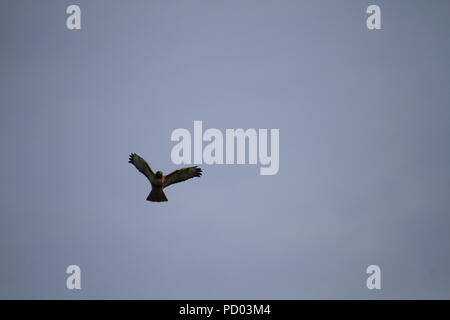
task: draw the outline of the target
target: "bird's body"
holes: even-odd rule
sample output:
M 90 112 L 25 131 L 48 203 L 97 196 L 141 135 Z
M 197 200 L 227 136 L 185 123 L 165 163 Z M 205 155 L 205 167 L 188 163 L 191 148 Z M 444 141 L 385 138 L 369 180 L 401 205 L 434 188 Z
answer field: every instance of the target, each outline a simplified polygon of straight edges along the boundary
M 154 180 L 150 182 L 152 187 L 152 190 L 146 200 L 156 202 L 168 201 L 168 200 L 163 191 L 164 184 L 164 180 L 165 180 L 163 175 L 162 172 L 158 171 L 154 176 Z
M 152 189 L 146 200 L 155 202 L 159 202 L 168 201 L 163 189 L 171 184 L 181 182 L 194 177 L 200 177 L 202 174 L 202 170 L 197 167 L 190 167 L 179 169 L 166 176 L 165 177 L 161 171 L 154 173 L 146 161 L 138 155 L 134 153 L 132 153 L 129 158 L 129 163 L 131 163 L 142 173 L 147 177 L 151 184 Z
M 153 181 L 150 181 L 152 186 L 158 188 L 156 187 L 162 188 L 164 185 L 164 180 L 165 180 L 163 175 L 161 171 L 158 171 L 154 176 L 154 177 Z
M 151 182 L 152 187 L 163 187 L 164 181 L 164 177 L 163 177 L 159 179 L 156 179 L 152 184 Z

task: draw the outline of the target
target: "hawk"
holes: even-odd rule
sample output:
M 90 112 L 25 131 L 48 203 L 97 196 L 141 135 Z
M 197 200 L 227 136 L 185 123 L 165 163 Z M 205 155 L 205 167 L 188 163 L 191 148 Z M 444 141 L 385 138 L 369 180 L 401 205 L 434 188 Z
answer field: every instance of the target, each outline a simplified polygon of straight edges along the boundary
M 169 201 L 164 193 L 163 189 L 167 187 L 172 184 L 184 181 L 194 177 L 200 177 L 202 174 L 202 169 L 196 166 L 183 168 L 176 170 L 168 175 L 164 176 L 162 172 L 158 170 L 155 174 L 151 168 L 148 164 L 143 158 L 133 152 L 129 157 L 129 163 L 131 163 L 143 174 L 147 177 L 151 184 L 152 189 L 146 200 L 149 201 L 158 202 Z

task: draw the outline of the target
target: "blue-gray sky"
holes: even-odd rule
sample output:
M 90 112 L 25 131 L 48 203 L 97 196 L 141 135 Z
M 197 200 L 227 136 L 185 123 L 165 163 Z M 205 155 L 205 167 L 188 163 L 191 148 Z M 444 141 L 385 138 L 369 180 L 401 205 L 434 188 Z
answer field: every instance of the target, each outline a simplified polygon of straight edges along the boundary
M 450 84 L 449 1 L 307 1 L 2 1 L 0 5 L 0 149 L 0 298 L 63 298 L 214 299 L 393 298 L 450 298 L 450 152 Z M 172 130 L 179 128 L 193 129 L 193 120 L 202 120 L 204 128 L 280 128 L 280 170 L 276 176 L 261 176 L 256 165 L 203 165 L 204 176 L 166 189 L 169 202 L 162 204 L 146 202 L 150 184 L 126 161 L 130 152 L 141 154 L 153 168 L 167 173 L 177 168 L 170 160 Z M 78 3 L 82 12 L 82 30 L 70 31 L 66 29 L 66 7 Z M 366 9 L 371 3 L 381 6 L 382 30 L 371 31 L 366 28 Z M 81 266 L 82 290 L 66 290 L 66 266 L 73 264 Z M 380 291 L 366 289 L 366 267 L 372 264 L 381 266 L 382 278 Z

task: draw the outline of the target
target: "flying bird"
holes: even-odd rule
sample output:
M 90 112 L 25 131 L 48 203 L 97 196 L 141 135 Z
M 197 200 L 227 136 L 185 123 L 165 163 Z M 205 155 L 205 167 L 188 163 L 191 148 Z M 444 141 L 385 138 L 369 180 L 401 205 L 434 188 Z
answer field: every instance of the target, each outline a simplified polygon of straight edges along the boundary
M 148 164 L 143 158 L 133 152 L 129 157 L 129 163 L 131 163 L 143 174 L 147 177 L 151 184 L 152 189 L 146 200 L 149 201 L 158 202 L 169 201 L 164 193 L 163 189 L 175 183 L 181 182 L 189 179 L 195 177 L 200 177 L 202 174 L 202 169 L 196 166 L 183 168 L 176 170 L 168 175 L 164 176 L 162 172 L 158 170 L 155 174 L 151 168 Z

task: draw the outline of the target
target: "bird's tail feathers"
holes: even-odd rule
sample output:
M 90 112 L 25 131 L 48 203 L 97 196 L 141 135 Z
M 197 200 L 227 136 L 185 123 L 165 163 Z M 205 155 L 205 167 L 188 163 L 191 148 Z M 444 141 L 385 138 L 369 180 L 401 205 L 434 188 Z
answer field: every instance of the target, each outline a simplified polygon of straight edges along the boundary
M 148 201 L 157 202 L 161 202 L 168 201 L 167 197 L 166 196 L 163 191 L 164 190 L 152 190 L 146 200 Z

